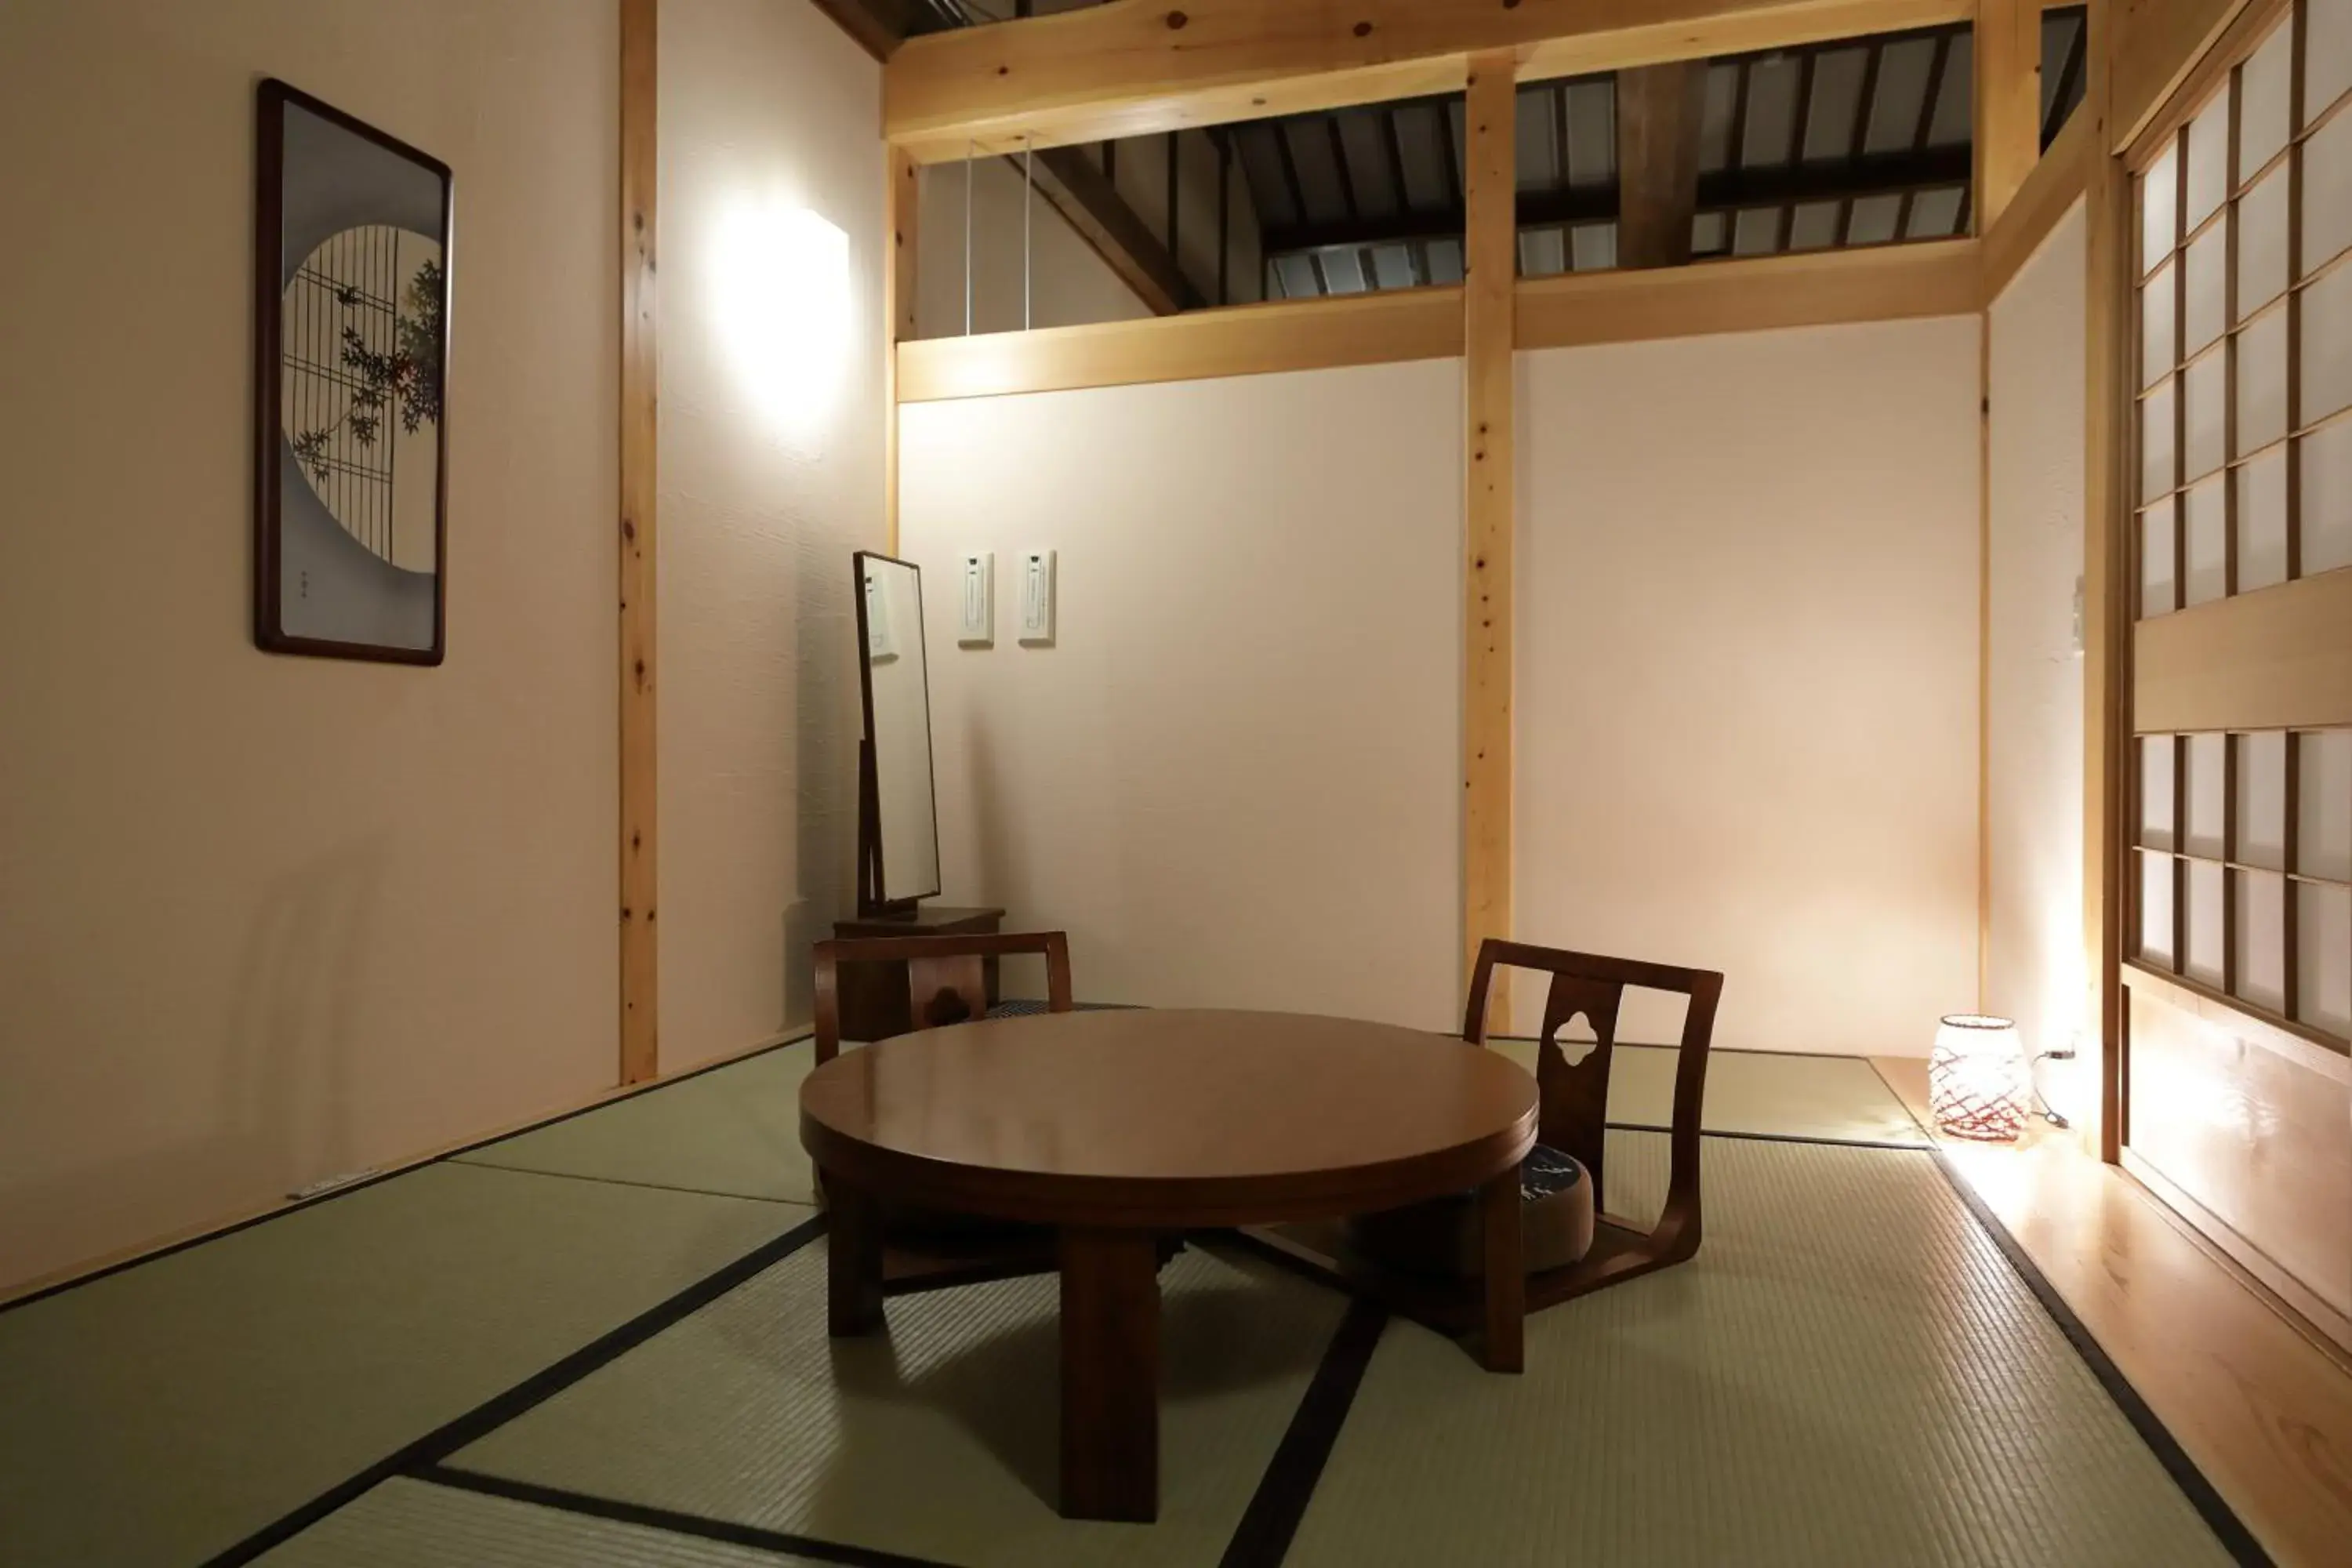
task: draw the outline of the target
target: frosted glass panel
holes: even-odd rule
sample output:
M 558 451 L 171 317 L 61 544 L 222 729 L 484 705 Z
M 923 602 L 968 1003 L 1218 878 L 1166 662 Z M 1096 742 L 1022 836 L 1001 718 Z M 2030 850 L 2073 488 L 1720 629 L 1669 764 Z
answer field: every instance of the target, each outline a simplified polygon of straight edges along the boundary
M 2290 133 L 2292 54 L 2292 27 L 2280 25 L 2244 64 L 2238 90 L 2241 101 L 2237 180 L 2241 184 L 2284 148 Z
M 2226 986 L 2226 904 L 2227 871 L 2221 865 L 2193 859 L 2187 864 L 2187 890 L 2188 894 L 2187 952 L 2181 971 L 2195 980 L 2219 990 Z
M 2142 468 L 2141 499 L 2146 501 L 2174 489 L 2175 382 L 2168 381 L 2147 394 L 2140 401 L 2141 429 L 2140 441 Z
M 2189 126 L 2189 163 L 2183 232 L 2193 231 L 2221 205 L 2227 194 L 2230 94 L 2226 91 L 2218 94 Z
M 2177 360 L 2175 263 L 2167 263 L 2150 279 L 2142 294 L 2142 387 L 2150 386 L 2171 371 Z
M 2227 768 L 2227 736 L 2221 733 L 2199 733 L 2187 737 L 2187 758 L 2185 815 L 2187 853 L 2220 860 L 2225 856 Z
M 2301 419 L 2307 425 L 2352 404 L 2352 266 L 2339 267 L 2305 287 L 2301 297 Z
M 2140 737 L 2141 813 L 2138 843 L 2144 847 L 2169 849 L 2175 846 L 2175 739 L 2171 735 Z
M 2235 806 L 2237 815 L 2235 851 L 2231 858 L 2239 862 L 2285 870 L 2286 734 L 2283 731 L 2264 731 L 2234 736 L 2236 782 Z
M 2306 875 L 2352 881 L 2352 729 L 2305 732 L 2298 736 L 2299 765 L 2297 847 L 2297 870 Z
M 2175 244 L 2178 205 L 2177 140 L 2168 143 L 2165 153 L 2150 165 L 2141 184 L 2142 240 L 2142 265 L 2144 272 L 2163 260 Z
M 2352 119 L 2340 114 L 2309 137 L 2304 152 L 2302 275 L 2308 276 L 2352 244 Z
M 2237 382 L 2237 455 L 2242 456 L 2276 441 L 2287 433 L 2287 332 L 2290 314 L 2284 307 L 2266 312 L 2243 328 L 2238 336 L 2235 372 Z
M 2190 245 L 2186 257 L 2186 296 L 2182 326 L 2182 353 L 2185 358 L 2217 340 L 2226 329 L 2228 235 L 2231 225 L 2226 217 Z
M 2275 448 L 2234 471 L 2238 497 L 2236 592 L 2246 593 L 2286 580 L 2288 526 L 2286 488 L 2287 455 L 2284 448 Z
M 2317 118 L 2352 82 L 2352 4 L 2345 0 L 2310 0 L 2306 11 L 2304 106 L 2306 124 Z
M 2298 885 L 2298 994 L 2295 1016 L 2306 1024 L 2338 1036 L 2352 1034 L 2352 889 L 2304 882 Z
M 2227 595 L 2227 540 L 2226 477 L 2218 476 L 2189 489 L 2183 498 L 2182 513 L 2184 535 L 2185 605 L 2193 605 L 2221 598 Z
M 2284 900 L 2289 884 L 2284 877 L 2259 871 L 2231 872 L 2237 907 L 2234 994 L 2254 1005 L 2281 1015 L 2286 1013 L 2284 945 Z
M 2305 436 L 2294 444 L 2301 484 L 2300 528 L 2302 531 L 2299 568 L 2305 576 L 2352 563 L 2352 421 L 2342 421 Z
M 2179 607 L 2176 571 L 2175 500 L 2167 499 L 2140 514 L 2142 530 L 2141 556 L 2142 590 L 2141 613 L 2142 617 L 2167 614 Z
M 2140 955 L 2166 969 L 2173 968 L 2174 861 L 2166 854 L 2143 851 L 2138 855 L 2141 891 Z
M 2228 355 L 2215 353 L 2189 366 L 2179 379 L 2185 390 L 2184 447 L 2184 480 L 2194 480 L 2220 468 L 2225 460 L 2225 408 L 2228 393 Z
M 2261 306 L 2284 291 L 2288 283 L 2289 172 L 2283 166 L 2267 175 L 2239 200 L 2234 222 L 2239 234 L 2238 320 L 2242 321 Z

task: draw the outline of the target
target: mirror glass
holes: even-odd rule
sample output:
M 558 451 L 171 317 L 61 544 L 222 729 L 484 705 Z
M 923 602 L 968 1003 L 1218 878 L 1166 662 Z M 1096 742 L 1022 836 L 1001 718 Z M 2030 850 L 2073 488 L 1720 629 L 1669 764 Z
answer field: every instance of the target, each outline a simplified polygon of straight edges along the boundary
M 866 735 L 870 744 L 874 775 L 870 810 L 876 894 L 885 903 L 936 896 L 940 886 L 919 569 L 911 564 L 866 552 L 856 555 Z

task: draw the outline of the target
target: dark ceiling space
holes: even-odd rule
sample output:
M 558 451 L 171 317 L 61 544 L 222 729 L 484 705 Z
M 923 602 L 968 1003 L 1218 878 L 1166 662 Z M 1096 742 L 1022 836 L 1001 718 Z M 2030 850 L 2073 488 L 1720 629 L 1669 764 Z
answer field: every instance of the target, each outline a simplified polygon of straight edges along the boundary
M 1692 259 L 1818 250 L 1956 237 L 1971 233 L 1972 43 L 1969 26 L 1958 25 L 1715 58 L 1705 66 Z M 1258 222 L 1269 300 L 1459 282 L 1463 269 L 1462 95 L 1454 95 L 1229 124 L 1209 132 L 1227 151 Z M 1527 278 L 1617 267 L 1620 178 L 1614 75 L 1521 84 L 1517 114 L 1518 267 Z M 2084 97 L 2085 7 L 2046 9 L 2042 26 L 2042 142 L 2046 147 Z M 859 0 L 892 11 L 900 35 L 1010 21 L 1095 5 L 1100 0 Z M 1107 166 L 1120 143 L 1102 147 Z
M 1949 237 L 1968 234 L 1973 101 L 1969 29 L 1958 26 L 1717 59 L 1709 64 L 1704 91 L 1693 257 L 1743 256 Z M 1453 97 L 1296 116 L 1227 127 L 1259 220 L 1272 297 L 1297 297 L 1458 281 L 1462 273 L 1462 98 Z M 1615 267 L 1618 181 L 1614 78 L 1606 75 L 1522 85 L 1517 100 L 1519 271 L 1529 278 Z M 2084 92 L 2083 10 L 2050 10 L 2043 22 L 2042 138 L 2046 145 Z

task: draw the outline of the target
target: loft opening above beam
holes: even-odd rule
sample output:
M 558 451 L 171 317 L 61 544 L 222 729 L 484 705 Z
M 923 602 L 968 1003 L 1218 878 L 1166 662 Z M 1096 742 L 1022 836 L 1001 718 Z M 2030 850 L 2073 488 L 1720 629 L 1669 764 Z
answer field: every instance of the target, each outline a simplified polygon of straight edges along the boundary
M 964 157 L 972 146 L 1002 153 L 1027 138 L 1041 147 L 1457 90 L 1472 51 L 1511 49 L 1521 79 L 1538 79 L 1966 22 L 1974 0 L 1523 0 L 1508 7 L 1486 0 L 1364 0 L 1354 7 L 1303 6 L 1287 0 L 1117 0 L 1060 14 L 908 37 L 885 68 L 886 135 L 922 162 Z

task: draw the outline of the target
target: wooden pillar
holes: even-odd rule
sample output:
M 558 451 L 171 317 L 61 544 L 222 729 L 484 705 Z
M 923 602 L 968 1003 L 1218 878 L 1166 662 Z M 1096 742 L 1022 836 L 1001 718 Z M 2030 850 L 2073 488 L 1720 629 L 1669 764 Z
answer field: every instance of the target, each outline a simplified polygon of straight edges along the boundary
M 919 288 L 917 275 L 917 228 L 919 202 L 919 169 L 910 155 L 895 146 L 887 152 L 886 221 L 888 231 L 888 265 L 884 268 L 885 450 L 885 553 L 896 556 L 898 550 L 898 407 L 897 395 L 897 344 L 914 337 Z
M 2086 240 L 2085 491 L 2083 595 L 2084 707 L 2084 938 L 2090 994 L 2085 1013 L 2086 1045 L 2095 1042 L 2101 1063 L 2100 1152 L 2109 1162 L 2116 1161 L 2125 1137 L 2126 1027 L 2119 968 L 2126 927 L 2126 860 L 2121 846 L 2131 742 L 2125 701 L 2133 593 L 2125 576 L 2131 500 L 2124 417 L 2129 401 L 2130 280 L 2135 248 L 2128 180 L 2112 149 L 2111 52 L 2116 7 L 2108 0 L 2092 0 L 2088 15 L 2088 89 L 2077 114 L 2089 118 L 2090 151 L 2085 174 Z
M 1987 233 L 2021 185 L 2040 156 L 2041 0 L 1979 0 L 1973 32 L 1975 100 L 1974 138 L 1974 184 L 1975 232 Z
M 1616 105 L 1621 192 L 1617 265 L 1626 269 L 1684 265 L 1691 259 L 1698 175 L 1700 133 L 1706 61 L 1687 60 L 1621 70 L 1617 75 Z
M 1992 506 L 1990 374 L 1992 341 L 1992 300 L 1988 299 L 1979 315 L 1979 668 L 1978 784 L 1979 788 L 1977 1010 L 1981 1013 L 1991 1011 L 1990 963 L 1992 906 L 1991 870 L 1990 761 Z
M 1471 56 L 1465 105 L 1465 272 L 1466 506 L 1464 809 L 1465 975 L 1469 973 L 1484 938 L 1510 936 L 1512 922 L 1512 753 L 1514 468 L 1513 350 L 1517 231 L 1514 159 L 1516 89 L 1513 54 L 1505 49 Z M 1498 971 L 1490 997 L 1490 1019 L 1508 1022 L 1507 973 Z
M 621 340 L 619 451 L 620 1081 L 641 1082 L 658 1071 L 656 628 L 657 369 L 656 299 L 657 42 L 658 0 L 621 0 Z

